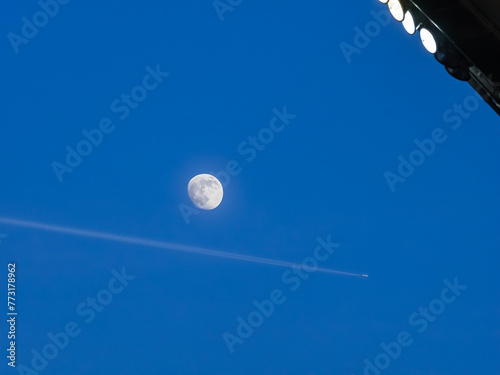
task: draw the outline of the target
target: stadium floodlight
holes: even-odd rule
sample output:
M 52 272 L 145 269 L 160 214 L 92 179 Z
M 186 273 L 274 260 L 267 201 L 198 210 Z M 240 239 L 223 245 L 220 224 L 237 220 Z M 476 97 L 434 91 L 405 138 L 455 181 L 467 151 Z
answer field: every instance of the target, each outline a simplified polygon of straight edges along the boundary
M 388 5 L 390 12 L 395 19 L 400 22 L 403 21 L 404 17 L 404 12 L 403 7 L 400 1 L 398 0 L 388 0 Z
M 436 61 L 443 65 L 449 75 L 458 80 L 468 82 L 496 113 L 500 115 L 500 62 L 494 52 L 500 50 L 500 26 L 497 22 L 500 18 L 499 0 L 447 0 L 443 1 L 429 0 L 378 0 L 382 5 L 386 3 L 393 18 L 402 23 L 405 31 L 412 35 L 419 31 L 421 41 L 425 49 L 435 57 Z
M 420 37 L 422 42 L 424 46 L 427 51 L 433 54 L 436 53 L 437 49 L 437 42 L 433 34 L 426 28 L 421 28 L 420 31 Z
M 410 34 L 414 34 L 416 30 L 416 26 L 414 18 L 412 13 L 409 9 L 405 14 L 402 23 L 406 31 Z
M 425 23 L 425 16 L 421 12 L 421 11 L 414 6 L 410 5 L 410 6 L 404 8 L 405 10 L 404 18 L 402 22 L 405 29 L 408 33 L 412 35 L 418 30 L 419 30 L 423 23 Z

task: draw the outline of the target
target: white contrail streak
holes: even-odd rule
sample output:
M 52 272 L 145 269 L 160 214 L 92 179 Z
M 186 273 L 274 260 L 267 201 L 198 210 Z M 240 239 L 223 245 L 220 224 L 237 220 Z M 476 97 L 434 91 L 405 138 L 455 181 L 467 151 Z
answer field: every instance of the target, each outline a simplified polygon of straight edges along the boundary
M 322 268 L 313 268 L 299 264 L 285 261 L 221 251 L 186 245 L 134 237 L 126 236 L 110 233 L 93 231 L 75 228 L 47 224 L 10 218 L 0 217 L 0 223 L 15 226 L 34 229 L 78 236 L 105 240 L 143 246 L 204 255 L 223 258 L 255 263 L 286 267 L 302 268 L 311 271 L 350 276 L 364 277 L 368 277 L 367 275 Z

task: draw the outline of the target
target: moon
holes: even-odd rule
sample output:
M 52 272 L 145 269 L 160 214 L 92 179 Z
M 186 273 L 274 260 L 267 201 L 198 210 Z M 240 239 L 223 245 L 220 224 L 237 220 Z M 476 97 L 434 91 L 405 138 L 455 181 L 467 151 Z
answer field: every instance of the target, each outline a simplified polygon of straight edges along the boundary
M 219 180 L 215 177 L 209 174 L 199 174 L 191 179 L 188 184 L 188 194 L 194 205 L 205 210 L 211 210 L 217 207 L 221 203 L 223 196 L 223 188 Z

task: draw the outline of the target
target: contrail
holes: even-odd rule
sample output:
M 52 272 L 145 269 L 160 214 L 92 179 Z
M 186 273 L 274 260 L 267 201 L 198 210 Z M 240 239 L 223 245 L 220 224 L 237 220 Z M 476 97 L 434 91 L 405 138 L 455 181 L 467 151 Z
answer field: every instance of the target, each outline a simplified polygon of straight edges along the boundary
M 186 245 L 134 237 L 126 236 L 110 233 L 93 231 L 81 229 L 41 223 L 10 218 L 4 218 L 0 217 L 0 223 L 15 226 L 78 236 L 82 237 L 93 238 L 116 242 L 170 250 L 175 251 L 198 254 L 255 263 L 271 265 L 283 267 L 302 268 L 311 271 L 350 276 L 365 277 L 369 275 L 346 272 L 323 268 L 314 268 L 299 264 L 286 261 L 272 259 L 222 251 Z

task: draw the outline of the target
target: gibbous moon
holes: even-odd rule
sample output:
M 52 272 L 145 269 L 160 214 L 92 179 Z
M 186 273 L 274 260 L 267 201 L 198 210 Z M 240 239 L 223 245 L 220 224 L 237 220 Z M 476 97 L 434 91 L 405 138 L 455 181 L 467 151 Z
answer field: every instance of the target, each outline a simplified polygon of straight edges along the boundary
M 194 205 L 205 210 L 211 210 L 217 207 L 221 203 L 223 196 L 223 187 L 217 178 L 209 174 L 199 174 L 191 179 L 188 184 L 188 194 Z

